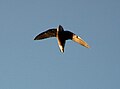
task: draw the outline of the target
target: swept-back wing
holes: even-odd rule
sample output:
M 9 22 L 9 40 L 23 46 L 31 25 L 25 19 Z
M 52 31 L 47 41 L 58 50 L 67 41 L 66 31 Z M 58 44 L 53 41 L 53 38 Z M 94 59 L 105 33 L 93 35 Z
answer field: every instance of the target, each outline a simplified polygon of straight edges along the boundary
M 51 37 L 56 37 L 57 29 L 50 29 L 46 31 L 41 33 L 34 38 L 34 40 L 39 40 Z
M 75 34 L 69 31 L 66 31 L 65 34 L 67 38 L 65 39 L 69 39 L 73 40 L 73 41 L 78 43 L 87 48 L 90 48 L 90 46 L 81 38 Z

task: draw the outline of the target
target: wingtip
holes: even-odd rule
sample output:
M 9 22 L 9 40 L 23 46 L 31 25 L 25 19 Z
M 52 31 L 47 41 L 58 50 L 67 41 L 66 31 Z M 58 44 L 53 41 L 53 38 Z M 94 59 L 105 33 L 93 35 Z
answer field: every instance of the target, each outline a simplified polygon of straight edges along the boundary
M 35 37 L 33 40 L 37 40 Z
M 37 35 L 33 40 L 39 40 Z
M 84 46 L 87 48 L 90 48 L 90 46 L 88 45 Z
M 84 44 L 80 44 L 83 46 L 87 48 L 91 48 L 90 47 L 86 42 Z

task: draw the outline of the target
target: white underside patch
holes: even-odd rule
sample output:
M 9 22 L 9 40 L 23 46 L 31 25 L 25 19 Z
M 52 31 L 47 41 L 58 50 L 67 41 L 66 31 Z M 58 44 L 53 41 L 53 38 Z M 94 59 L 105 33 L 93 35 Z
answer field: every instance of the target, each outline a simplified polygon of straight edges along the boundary
M 63 54 L 64 50 L 63 52 L 63 48 L 60 44 L 59 46 L 60 50 Z

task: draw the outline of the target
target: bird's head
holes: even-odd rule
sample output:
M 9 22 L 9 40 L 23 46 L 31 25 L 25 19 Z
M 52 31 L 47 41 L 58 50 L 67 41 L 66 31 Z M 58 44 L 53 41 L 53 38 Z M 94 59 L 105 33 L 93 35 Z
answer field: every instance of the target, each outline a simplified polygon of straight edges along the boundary
M 63 28 L 60 24 L 57 29 L 57 31 L 61 32 L 65 30 Z

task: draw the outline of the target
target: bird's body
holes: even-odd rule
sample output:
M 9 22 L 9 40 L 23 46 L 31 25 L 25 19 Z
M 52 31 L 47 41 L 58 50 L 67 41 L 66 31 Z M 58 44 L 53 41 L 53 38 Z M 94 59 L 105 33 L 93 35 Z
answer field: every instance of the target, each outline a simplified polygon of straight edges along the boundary
M 57 38 L 59 47 L 61 52 L 63 53 L 64 52 L 64 48 L 66 40 L 70 40 L 69 39 L 74 41 L 80 44 L 85 47 L 89 48 L 90 46 L 83 40 L 78 36 L 73 33 L 69 31 L 64 31 L 63 27 L 60 25 L 59 24 L 58 28 L 50 29 L 46 31 L 41 33 L 34 38 L 34 40 L 40 40 L 51 37 L 56 37 Z

